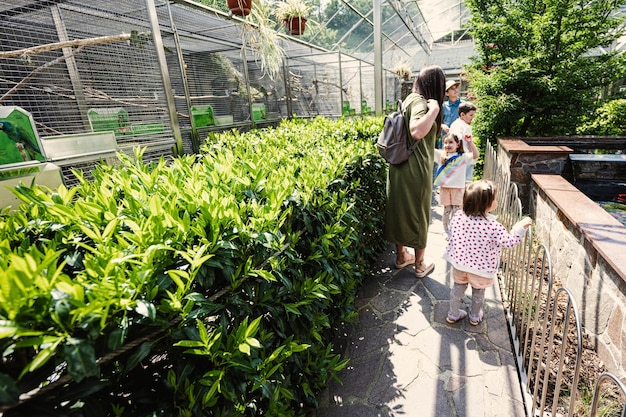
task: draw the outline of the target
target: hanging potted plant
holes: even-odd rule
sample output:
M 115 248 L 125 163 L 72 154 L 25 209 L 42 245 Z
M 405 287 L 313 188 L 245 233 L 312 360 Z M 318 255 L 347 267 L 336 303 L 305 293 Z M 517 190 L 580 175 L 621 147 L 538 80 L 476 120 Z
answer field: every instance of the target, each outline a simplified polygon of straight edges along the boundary
M 312 8 L 302 0 L 285 0 L 277 3 L 276 7 L 274 10 L 274 15 L 279 22 L 284 22 L 287 28 L 292 35 L 299 35 L 304 32 L 307 19 L 306 17 Z
M 259 59 L 261 64 L 261 69 L 264 75 L 268 75 L 272 79 L 276 79 L 282 71 L 285 56 L 285 52 L 281 45 L 280 39 L 278 34 L 272 27 L 274 23 L 270 18 L 271 12 L 270 6 L 264 0 L 255 0 L 251 13 L 246 19 L 246 23 L 244 26 L 245 42 L 255 53 Z
M 242 16 L 247 16 L 251 12 L 253 0 L 227 0 L 227 5 L 230 11 L 233 15 Z

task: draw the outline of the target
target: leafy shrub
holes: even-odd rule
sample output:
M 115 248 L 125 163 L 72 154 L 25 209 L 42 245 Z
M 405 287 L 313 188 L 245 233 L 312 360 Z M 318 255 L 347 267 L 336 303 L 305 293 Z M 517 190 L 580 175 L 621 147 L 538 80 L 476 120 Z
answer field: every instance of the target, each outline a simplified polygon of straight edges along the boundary
M 626 99 L 619 99 L 606 102 L 600 107 L 595 110 L 591 116 L 584 116 L 581 121 L 581 125 L 577 129 L 577 133 L 583 135 L 626 135 Z
M 0 215 L 0 266 L 4 272 L 0 281 L 0 347 L 3 353 L 0 400 L 6 415 L 85 415 L 85 410 L 110 415 L 224 416 L 297 415 L 302 407 L 315 405 L 315 395 L 347 363 L 331 346 L 334 329 L 355 316 L 354 298 L 371 262 L 384 246 L 380 233 L 384 205 L 386 165 L 374 151 L 373 141 L 381 125 L 379 119 L 329 121 L 321 118 L 310 121 L 292 120 L 272 128 L 242 134 L 235 131 L 212 136 L 199 155 L 186 156 L 169 163 L 143 164 L 140 150 L 132 157 L 120 155 L 120 166 L 103 166 L 72 190 L 18 187 L 17 193 L 25 203 L 18 212 Z M 36 399 L 16 406 L 19 394 L 39 389 Z
M 466 4 L 471 15 L 469 24 L 476 52 L 465 76 L 470 86 L 470 93 L 479 110 L 473 124 L 475 137 L 494 143 L 499 137 L 556 136 L 574 133 L 582 115 L 593 107 L 599 92 L 607 86 L 624 78 L 626 56 L 617 50 L 604 51 L 604 47 L 611 44 L 622 35 L 623 16 L 609 11 L 615 10 L 616 4 L 606 0 L 600 0 L 584 6 L 574 1 L 552 2 L 493 0 L 468 0 Z

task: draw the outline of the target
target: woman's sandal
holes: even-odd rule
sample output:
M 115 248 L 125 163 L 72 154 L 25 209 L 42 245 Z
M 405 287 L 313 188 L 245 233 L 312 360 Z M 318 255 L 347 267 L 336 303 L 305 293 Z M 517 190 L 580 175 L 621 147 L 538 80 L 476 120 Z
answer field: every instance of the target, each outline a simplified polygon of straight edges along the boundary
M 410 258 L 406 258 L 405 262 L 401 263 L 398 263 L 396 260 L 395 267 L 397 269 L 401 269 L 414 263 L 415 261 L 415 257 L 411 255 Z
M 419 264 L 419 268 L 417 263 L 415 266 L 415 271 L 416 275 L 418 278 L 422 278 L 426 276 L 431 273 L 434 269 L 435 267 L 434 263 L 425 264 L 423 259 Z

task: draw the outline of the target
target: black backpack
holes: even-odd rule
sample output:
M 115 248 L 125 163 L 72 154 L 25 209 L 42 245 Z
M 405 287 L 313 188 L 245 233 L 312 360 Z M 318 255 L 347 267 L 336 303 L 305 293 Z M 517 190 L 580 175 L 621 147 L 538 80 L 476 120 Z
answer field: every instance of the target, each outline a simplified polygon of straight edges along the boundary
M 391 164 L 400 164 L 406 161 L 418 145 L 419 141 L 414 141 L 409 148 L 407 145 L 407 138 L 409 137 L 404 117 L 404 112 L 401 100 L 398 100 L 398 106 L 396 110 L 385 118 L 383 128 L 378 138 L 376 145 L 380 155 Z

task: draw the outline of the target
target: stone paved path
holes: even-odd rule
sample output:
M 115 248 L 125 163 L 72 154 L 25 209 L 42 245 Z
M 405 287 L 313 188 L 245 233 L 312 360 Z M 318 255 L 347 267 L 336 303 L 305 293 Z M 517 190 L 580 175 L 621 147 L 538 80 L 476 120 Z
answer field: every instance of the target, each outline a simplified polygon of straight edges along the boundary
M 359 320 L 348 328 L 337 344 L 351 360 L 347 368 L 339 374 L 343 384 L 332 381 L 328 389 L 318 397 L 319 408 L 311 413 L 310 417 L 525 417 L 525 412 L 517 370 L 497 284 L 485 293 L 485 320 L 479 326 L 471 326 L 466 319 L 453 325 L 445 323 L 451 286 L 450 269 L 441 257 L 446 243 L 442 233 L 441 217 L 442 207 L 434 207 L 433 223 L 430 228 L 427 255 L 434 260 L 436 267 L 431 275 L 422 279 L 415 278 L 413 266 L 398 271 L 393 268 L 395 258 L 393 245 L 389 248 L 366 281 L 358 296 Z M 464 308 L 469 308 L 471 292 L 469 288 L 463 301 Z

